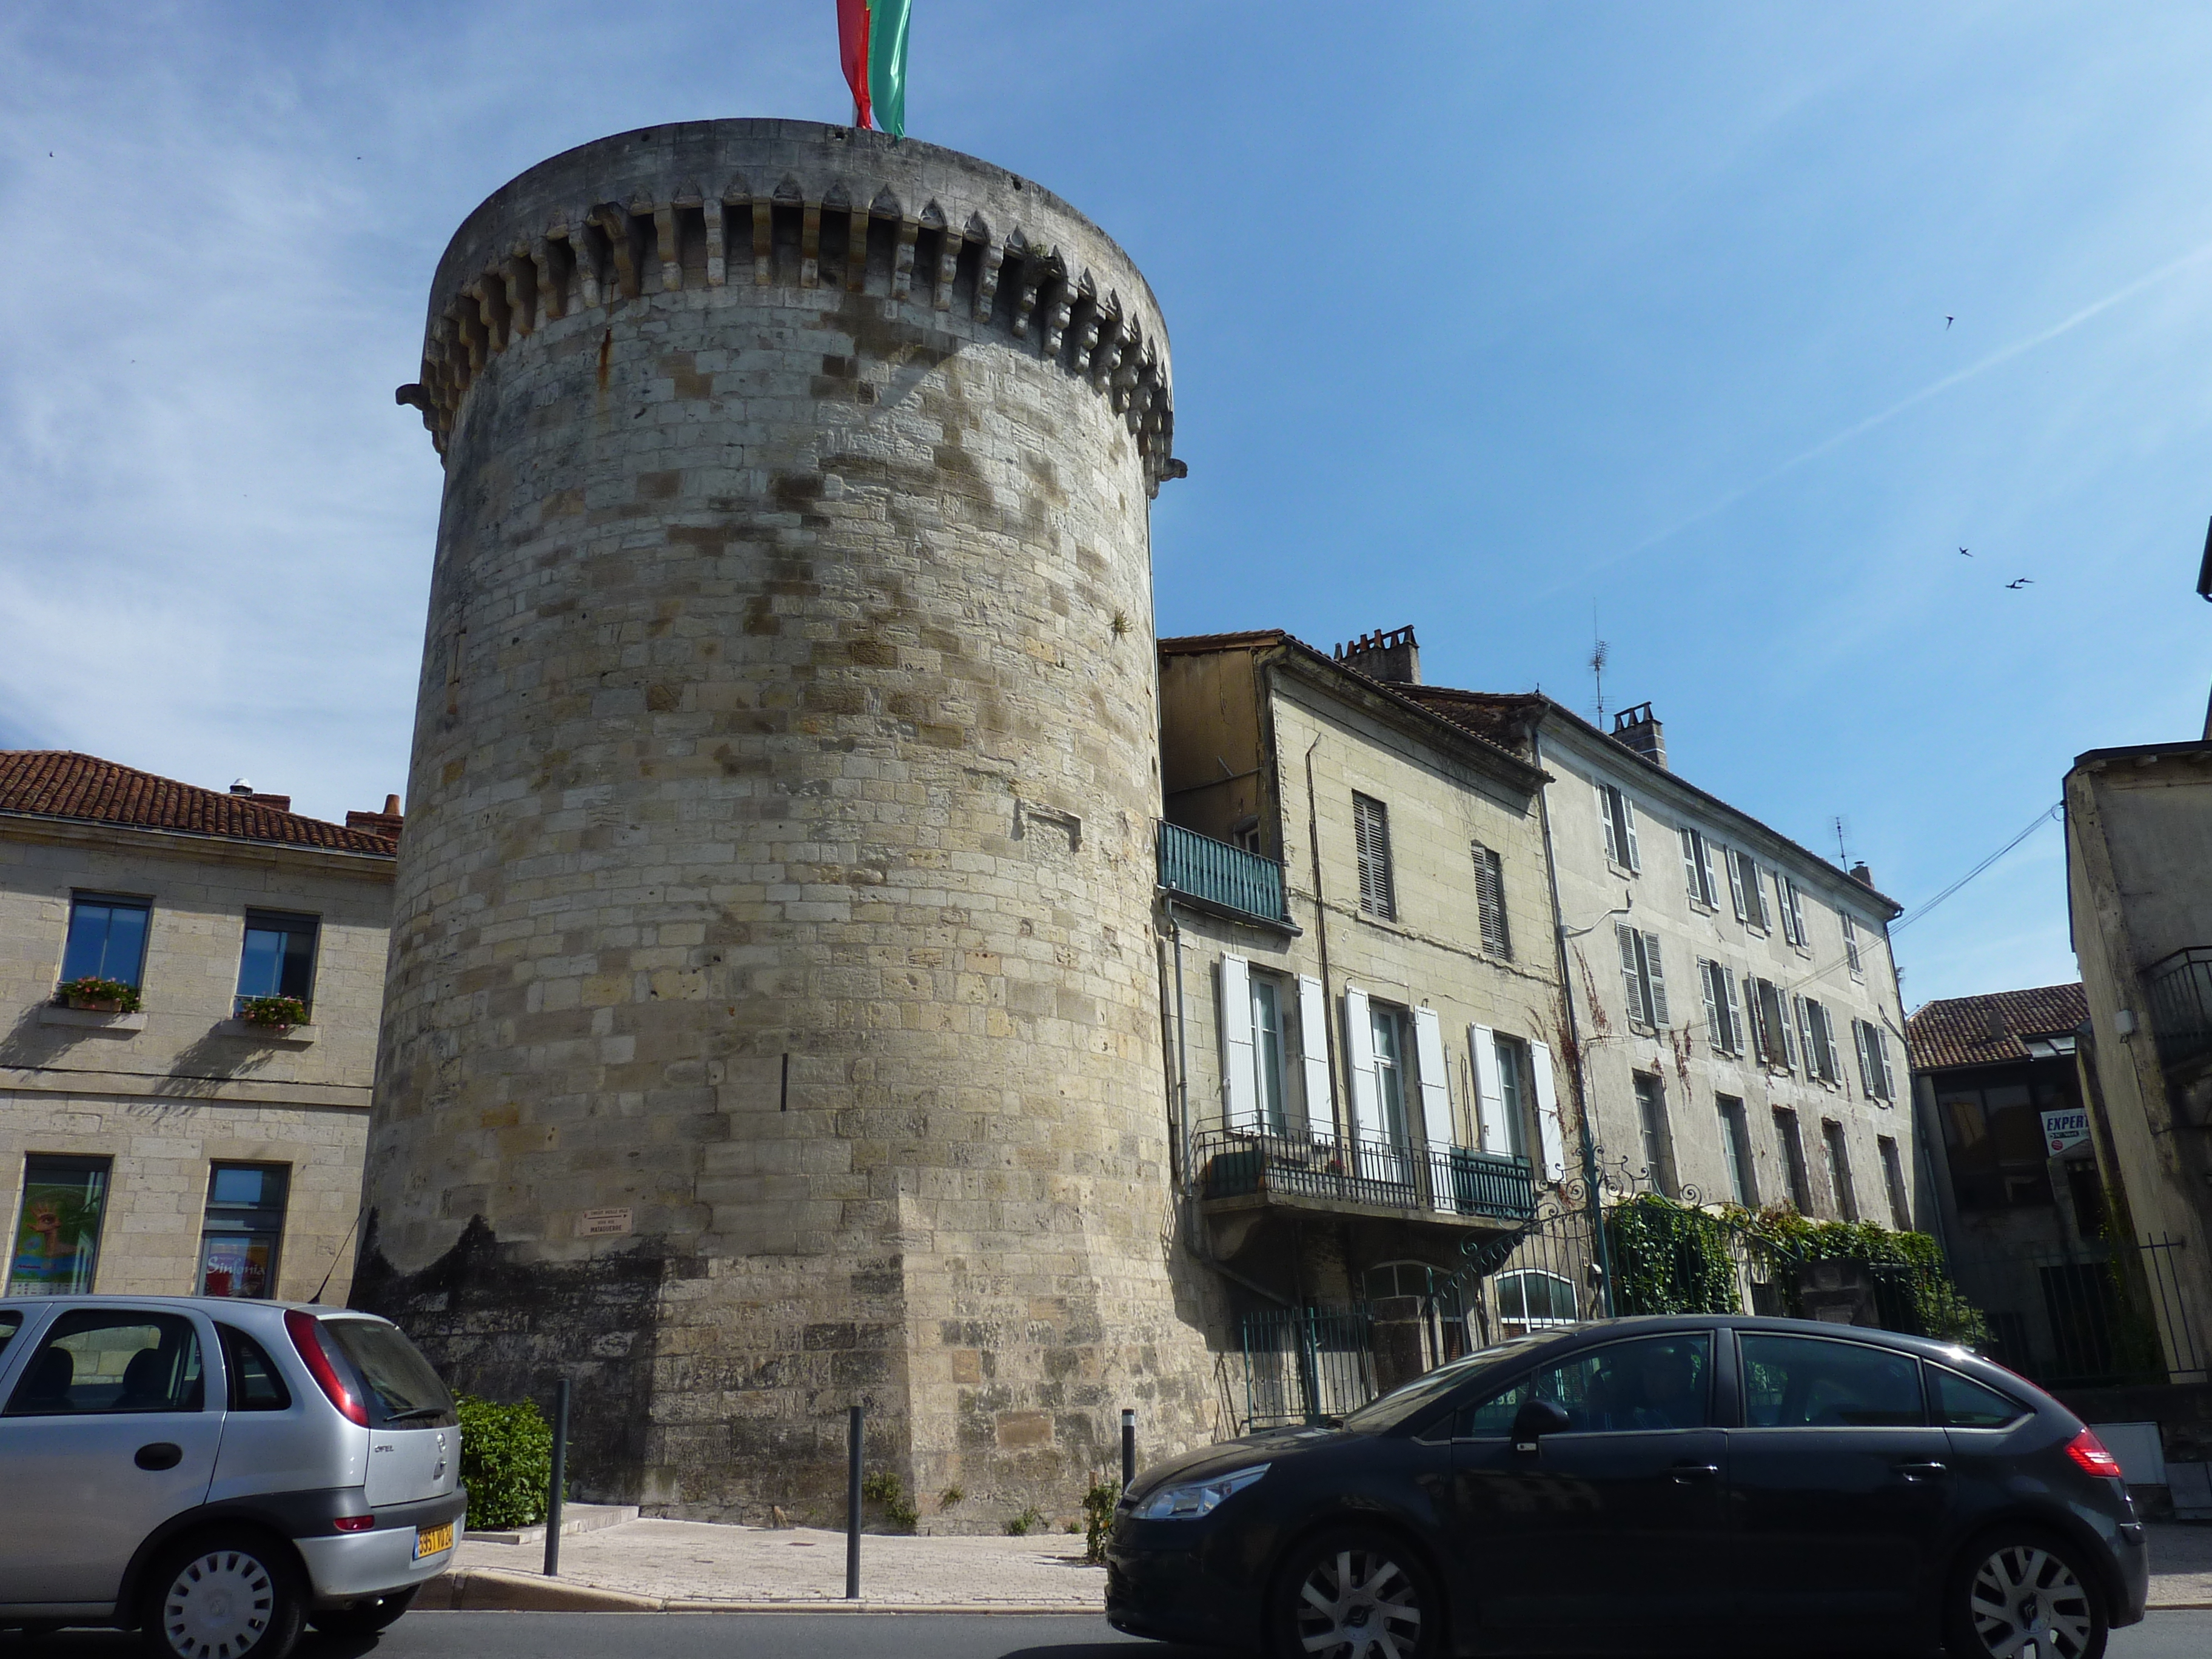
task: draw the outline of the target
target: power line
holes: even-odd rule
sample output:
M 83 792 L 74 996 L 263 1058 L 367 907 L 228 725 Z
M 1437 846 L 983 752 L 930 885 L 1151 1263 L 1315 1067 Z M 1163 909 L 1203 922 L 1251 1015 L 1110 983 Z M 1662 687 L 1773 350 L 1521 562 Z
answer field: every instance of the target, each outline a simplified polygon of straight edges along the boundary
M 1909 927 L 1990 869 L 2048 821 L 2054 821 L 2063 816 L 2063 800 L 2039 813 L 2028 825 L 1993 854 L 1983 860 L 1965 875 L 1890 927 L 1891 935 Z

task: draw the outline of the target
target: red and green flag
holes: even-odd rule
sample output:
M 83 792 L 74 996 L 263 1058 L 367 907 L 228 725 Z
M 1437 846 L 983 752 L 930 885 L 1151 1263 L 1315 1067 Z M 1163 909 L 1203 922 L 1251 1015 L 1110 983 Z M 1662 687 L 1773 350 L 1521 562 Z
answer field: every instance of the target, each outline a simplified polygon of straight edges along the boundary
M 904 136 L 904 99 L 910 0 L 837 0 L 842 63 L 855 106 L 855 125 L 861 127 L 875 126 L 897 138 Z

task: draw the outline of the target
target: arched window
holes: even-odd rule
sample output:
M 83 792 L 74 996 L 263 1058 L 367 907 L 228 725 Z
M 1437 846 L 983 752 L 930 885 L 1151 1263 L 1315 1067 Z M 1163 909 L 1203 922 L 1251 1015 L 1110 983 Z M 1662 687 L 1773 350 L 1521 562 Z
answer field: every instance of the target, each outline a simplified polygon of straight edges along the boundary
M 1571 1279 L 1559 1274 L 1534 1268 L 1498 1273 L 1492 1282 L 1497 1314 L 1502 1335 L 1516 1336 L 1572 1322 L 1579 1317 L 1577 1290 Z

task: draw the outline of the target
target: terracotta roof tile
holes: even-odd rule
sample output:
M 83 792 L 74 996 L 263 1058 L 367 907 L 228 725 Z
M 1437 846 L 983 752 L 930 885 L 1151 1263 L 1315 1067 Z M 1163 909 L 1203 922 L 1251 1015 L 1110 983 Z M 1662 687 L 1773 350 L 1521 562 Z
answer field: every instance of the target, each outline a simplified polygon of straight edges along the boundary
M 1909 1016 L 1906 1024 L 1907 1044 L 1913 1069 L 1920 1071 L 2015 1062 L 2031 1058 L 2021 1037 L 2070 1033 L 2089 1017 L 2083 987 L 2078 982 L 2022 990 L 1932 1001 Z
M 73 751 L 0 750 L 0 813 L 101 823 L 245 841 L 294 845 L 390 857 L 397 852 L 395 837 L 303 817 L 247 798 L 192 786 Z

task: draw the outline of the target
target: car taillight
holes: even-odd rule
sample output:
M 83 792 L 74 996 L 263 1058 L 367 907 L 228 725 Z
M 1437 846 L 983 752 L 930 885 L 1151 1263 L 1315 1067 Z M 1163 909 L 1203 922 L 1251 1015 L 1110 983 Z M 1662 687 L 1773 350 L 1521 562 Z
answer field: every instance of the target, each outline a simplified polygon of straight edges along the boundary
M 365 1402 L 349 1383 L 343 1379 L 324 1343 L 318 1321 L 311 1315 L 295 1310 L 285 1312 L 285 1326 L 297 1352 L 326 1398 L 343 1416 L 357 1425 L 368 1426 L 368 1418 Z
M 2086 1427 L 2066 1446 L 2067 1454 L 2077 1466 L 2090 1474 L 2117 1479 L 2124 1478 L 2118 1461 L 2102 1443 L 2093 1430 Z
M 374 1516 L 347 1516 L 335 1518 L 333 1525 L 341 1532 L 349 1533 L 364 1531 L 373 1528 L 375 1523 Z

